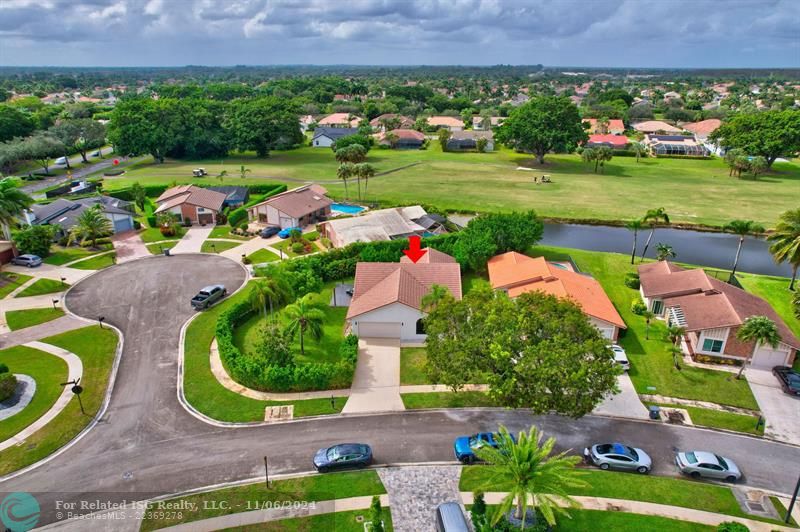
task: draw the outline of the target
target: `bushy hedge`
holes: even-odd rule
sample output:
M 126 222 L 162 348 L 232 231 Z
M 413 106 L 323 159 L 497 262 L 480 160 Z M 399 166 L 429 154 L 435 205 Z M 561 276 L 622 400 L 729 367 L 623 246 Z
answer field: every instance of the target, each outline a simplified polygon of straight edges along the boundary
M 252 316 L 254 311 L 246 300 L 236 304 L 221 314 L 217 322 L 216 331 L 216 338 L 221 359 L 230 376 L 239 383 L 256 390 L 278 392 L 294 392 L 345 388 L 351 385 L 357 359 L 358 345 L 358 338 L 352 334 L 346 337 L 340 347 L 340 361 L 336 363 L 310 363 L 287 366 L 265 365 L 258 358 L 241 352 L 234 342 L 234 329 Z
M 630 272 L 625 275 L 624 284 L 629 288 L 638 290 L 640 287 L 640 278 L 638 273 Z
M 287 185 L 270 183 L 255 183 L 251 184 L 240 184 L 235 186 L 242 186 L 248 188 L 251 195 L 256 194 L 266 195 L 270 196 L 287 190 Z M 147 196 L 153 198 L 159 196 L 170 187 L 166 185 L 143 184 L 142 186 Z M 128 201 L 133 201 L 133 195 L 130 187 L 109 191 L 111 196 Z M 208 188 L 218 186 L 214 184 L 203 183 L 194 185 L 203 188 Z
M 0 373 L 0 401 L 4 401 L 9 398 L 15 393 L 17 385 L 17 381 L 16 376 L 10 373 L 6 372 L 4 373 Z

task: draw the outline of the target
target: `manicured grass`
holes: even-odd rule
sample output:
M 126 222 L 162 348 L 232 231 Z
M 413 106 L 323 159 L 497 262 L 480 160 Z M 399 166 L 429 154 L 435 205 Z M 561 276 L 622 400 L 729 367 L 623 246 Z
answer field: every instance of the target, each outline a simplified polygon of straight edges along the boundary
M 253 526 L 238 527 L 226 529 L 226 532 L 307 532 L 327 531 L 344 532 L 365 532 L 364 523 L 370 520 L 370 512 L 367 508 L 363 510 L 349 511 L 286 519 L 272 522 L 261 523 Z M 382 513 L 385 532 L 393 531 L 390 508 L 384 508 Z
M 339 348 L 344 338 L 343 334 L 345 318 L 347 311 L 346 307 L 334 307 L 328 306 L 332 296 L 331 287 L 325 287 L 318 297 L 326 306 L 324 310 L 325 320 L 323 327 L 324 333 L 321 339 L 318 343 L 307 335 L 305 339 L 305 355 L 300 355 L 300 348 L 299 333 L 292 342 L 292 350 L 298 364 L 313 362 L 330 362 L 334 363 L 340 361 Z M 237 347 L 244 353 L 254 353 L 261 338 L 262 327 L 266 323 L 263 314 L 256 314 L 235 329 L 234 334 L 234 341 Z M 286 326 L 289 321 L 282 309 L 277 311 L 279 325 Z
M 36 390 L 30 403 L 20 412 L 10 417 L 0 421 L 0 441 L 4 441 L 13 436 L 47 412 L 52 406 L 62 392 L 61 382 L 65 381 L 68 374 L 67 364 L 61 359 L 48 353 L 35 349 L 23 346 L 17 346 L 0 351 L 0 361 L 8 366 L 11 373 L 28 375 L 36 381 Z
M 559 516 L 557 524 L 553 531 L 558 532 L 574 532 L 599 531 L 630 532 L 668 531 L 673 532 L 714 532 L 716 527 L 655 516 L 607 511 L 587 510 L 569 510 L 570 520 Z
M 225 241 L 226 240 L 213 240 L 209 239 L 204 241 L 201 246 L 201 251 L 205 253 L 219 253 L 226 250 L 239 246 L 241 243 Z
M 47 308 L 39 308 L 11 311 L 6 312 L 5 316 L 7 325 L 12 331 L 17 330 L 47 322 L 58 318 L 64 315 L 63 309 L 45 307 Z
M 652 320 L 647 340 L 645 319 L 630 312 L 631 302 L 640 298 L 639 292 L 624 285 L 625 273 L 636 271 L 636 266 L 630 264 L 630 257 L 622 254 L 593 252 L 571 249 L 541 246 L 533 249 L 530 254 L 534 256 L 543 255 L 549 258 L 562 258 L 566 254 L 571 256 L 582 272 L 590 274 L 599 281 L 628 327 L 618 342 L 626 351 L 632 366 L 629 373 L 638 394 L 658 394 L 663 396 L 707 401 L 750 409 L 758 411 L 758 406 L 745 379 L 737 380 L 732 373 L 692 367 L 683 365 L 681 372 L 674 369 L 669 351 L 669 343 L 664 337 L 666 330 L 664 322 L 660 320 Z
M 247 237 L 231 233 L 232 228 L 228 225 L 216 225 L 212 230 L 209 236 L 210 239 L 222 238 L 227 239 L 231 239 L 245 241 L 250 239 L 253 237 Z
M 457 392 L 459 393 L 447 392 L 407 393 L 401 395 L 404 404 L 407 409 L 455 408 L 480 407 L 492 407 L 498 405 L 491 400 L 486 393 L 482 392 L 468 391 Z
M 76 263 L 70 266 L 72 268 L 87 270 L 100 270 L 115 264 L 116 254 L 115 252 L 111 252 L 93 257 Z
M 86 414 L 82 415 L 77 400 L 71 400 L 63 411 L 46 426 L 35 433 L 20 446 L 15 446 L 0 452 L 0 475 L 25 467 L 49 455 L 70 441 L 89 423 L 102 405 L 114 359 L 117 342 L 117 336 L 113 329 L 90 326 L 43 339 L 42 342 L 58 346 L 74 353 L 80 357 L 83 364 L 83 376 L 80 382 L 84 390 L 81 396 Z M 57 392 L 62 392 L 59 385 Z
M 401 370 L 400 381 L 401 385 L 409 385 L 430 384 L 425 368 L 426 366 L 426 349 L 423 347 L 401 348 L 401 361 L 400 372 Z
M 638 164 L 634 157 L 616 157 L 605 165 L 605 174 L 597 174 L 576 155 L 547 155 L 545 166 L 537 166 L 533 157 L 502 148 L 492 153 L 443 153 L 436 142 L 426 150 L 370 150 L 367 160 L 379 173 L 417 162 L 421 164 L 370 179 L 366 200 L 396 205 L 424 203 L 451 210 L 500 211 L 535 209 L 540 215 L 559 218 L 616 220 L 639 218 L 649 206 L 642 204 L 639 198 L 657 198 L 674 222 L 722 225 L 730 221 L 732 211 L 741 219 L 752 219 L 769 226 L 774 226 L 776 214 L 795 207 L 800 199 L 800 166 L 794 163 L 775 163 L 772 171 L 757 180 L 731 178 L 723 160 L 642 159 Z M 282 177 L 321 182 L 336 199 L 344 197 L 344 186 L 336 177 L 337 164 L 330 149 L 306 147 L 296 150 L 271 152 L 269 158 L 258 158 L 252 155 L 238 155 L 227 158 L 223 165 L 216 161 L 169 161 L 163 164 L 143 164 L 129 170 L 124 177 L 106 180 L 108 190 L 126 187 L 137 181 L 142 184 L 199 183 L 207 181 L 190 177 L 192 168 L 203 166 L 213 175 L 224 169 L 233 176 L 225 179 L 225 184 L 246 184 L 260 181 L 279 182 Z M 534 185 L 532 177 L 543 174 L 551 175 L 552 184 Z M 253 171 L 243 180 L 235 176 L 241 163 Z M 357 187 L 354 181 L 348 184 L 350 198 L 357 198 Z M 535 171 L 517 171 L 518 166 L 532 167 Z
M 60 292 L 66 290 L 70 285 L 67 283 L 46 278 L 38 279 L 15 296 L 17 298 L 34 296 Z
M 195 504 L 198 510 L 194 512 L 187 511 L 180 517 L 169 515 L 173 519 L 144 519 L 140 530 L 144 532 L 179 524 L 256 509 L 253 504 L 275 502 L 300 501 L 311 502 L 384 494 L 385 490 L 377 474 L 374 470 L 360 472 L 348 472 L 319 475 L 276 481 L 272 482 L 272 486 L 269 490 L 261 483 L 239 486 L 175 499 L 171 501 L 184 501 Z M 211 507 L 205 509 L 204 501 L 227 501 L 227 508 Z
M 62 265 L 75 260 L 93 255 L 98 253 L 98 251 L 76 246 L 67 247 L 57 246 L 53 246 L 51 253 L 48 257 L 44 258 L 43 262 L 54 265 Z
M 146 228 L 139 233 L 142 240 L 146 243 L 156 242 L 164 240 L 180 240 L 186 232 L 183 228 L 175 235 L 167 236 L 162 234 L 159 228 L 146 227 Z
M 0 299 L 4 298 L 20 286 L 32 279 L 32 276 L 16 273 L 4 272 L 0 274 Z
M 217 305 L 199 314 L 191 323 L 186 331 L 184 361 L 184 379 L 185 395 L 189 403 L 200 412 L 214 419 L 222 421 L 241 422 L 263 421 L 266 406 L 289 404 L 294 405 L 294 417 L 300 417 L 339 413 L 344 405 L 346 400 L 338 397 L 332 410 L 329 399 L 315 399 L 296 401 L 262 401 L 248 398 L 230 391 L 220 384 L 210 370 L 209 353 L 210 344 L 213 339 L 218 315 L 235 302 L 247 298 L 249 291 L 245 288 Z
M 787 508 L 783 504 L 778 498 L 774 496 L 769 496 L 770 499 L 773 505 L 776 509 L 782 522 L 786 518 Z M 790 517 L 789 525 L 797 527 L 797 523 L 794 517 Z
M 755 427 L 758 420 L 757 416 L 744 415 L 702 408 L 679 405 L 660 404 L 659 406 L 670 408 L 678 408 L 685 409 L 689 414 L 693 423 L 697 425 L 746 433 L 758 436 L 762 436 L 764 432 L 764 427 L 762 423 L 757 430 Z M 657 403 L 646 402 L 645 405 L 649 406 Z
M 758 275 L 743 273 L 745 274 L 737 273 L 737 277 L 744 288 L 748 291 L 766 300 L 778 314 L 790 329 L 794 332 L 795 336 L 800 337 L 800 321 L 794 315 L 791 300 L 793 293 L 788 289 L 789 281 L 785 278 Z
M 260 264 L 275 261 L 280 259 L 280 257 L 274 253 L 266 249 L 261 248 L 248 256 L 252 264 Z

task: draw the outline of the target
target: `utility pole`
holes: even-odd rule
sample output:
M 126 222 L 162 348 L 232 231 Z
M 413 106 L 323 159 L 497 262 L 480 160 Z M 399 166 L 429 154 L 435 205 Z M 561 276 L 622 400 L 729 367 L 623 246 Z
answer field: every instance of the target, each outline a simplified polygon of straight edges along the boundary
M 800 476 L 798 476 L 798 480 L 793 493 L 785 518 L 785 523 L 790 523 L 791 517 L 792 512 L 798 496 L 798 492 L 800 491 Z

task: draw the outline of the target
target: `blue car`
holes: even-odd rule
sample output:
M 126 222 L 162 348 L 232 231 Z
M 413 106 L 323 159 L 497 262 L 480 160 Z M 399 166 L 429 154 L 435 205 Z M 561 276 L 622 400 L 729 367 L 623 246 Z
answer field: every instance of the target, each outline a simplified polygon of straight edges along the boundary
M 336 469 L 351 468 L 362 468 L 368 466 L 372 461 L 372 451 L 369 445 L 356 443 L 347 443 L 343 444 L 338 444 L 331 447 L 321 449 L 314 455 L 313 464 L 316 470 L 321 473 Z
M 289 237 L 292 231 L 298 231 L 302 232 L 302 229 L 298 227 L 289 227 L 281 230 L 278 234 L 278 236 L 282 239 L 290 238 Z
M 454 452 L 456 459 L 465 464 L 469 464 L 479 460 L 473 450 L 487 445 L 494 448 L 498 447 L 495 433 L 483 432 L 469 436 L 462 436 L 457 438 L 454 443 Z

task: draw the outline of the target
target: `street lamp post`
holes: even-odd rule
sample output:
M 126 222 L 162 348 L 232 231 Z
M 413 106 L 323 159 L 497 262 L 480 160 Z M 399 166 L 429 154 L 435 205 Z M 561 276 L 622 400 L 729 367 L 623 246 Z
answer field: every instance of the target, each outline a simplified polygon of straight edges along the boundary
M 798 492 L 800 491 L 800 476 L 798 476 L 798 480 L 796 485 L 786 513 L 785 519 L 785 523 L 790 523 L 792 512 L 798 496 Z
M 268 458 L 266 455 L 262 458 L 264 459 L 265 475 L 265 481 L 266 487 L 268 490 L 270 486 L 269 484 L 268 463 Z

